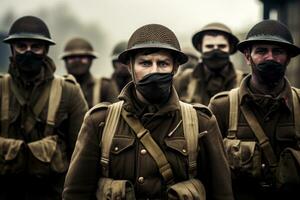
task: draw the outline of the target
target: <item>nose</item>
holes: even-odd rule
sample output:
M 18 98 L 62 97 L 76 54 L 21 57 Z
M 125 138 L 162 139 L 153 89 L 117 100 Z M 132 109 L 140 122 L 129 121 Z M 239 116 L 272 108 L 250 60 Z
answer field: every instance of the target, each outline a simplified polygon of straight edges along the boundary
M 159 72 L 159 70 L 158 66 L 156 62 L 154 62 L 152 66 L 151 73 Z
M 269 50 L 265 56 L 265 59 L 268 60 L 274 60 L 274 56 L 272 51 Z

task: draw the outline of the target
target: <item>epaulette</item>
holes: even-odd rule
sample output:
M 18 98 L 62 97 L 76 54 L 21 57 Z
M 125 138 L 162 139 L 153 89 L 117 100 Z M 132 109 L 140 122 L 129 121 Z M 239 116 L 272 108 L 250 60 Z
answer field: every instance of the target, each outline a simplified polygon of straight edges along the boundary
M 213 96 L 210 100 L 211 101 L 215 99 L 216 99 L 228 96 L 229 95 L 229 91 L 222 91 L 224 92 L 220 92 Z
M 89 110 L 87 115 L 91 115 L 93 113 L 97 111 L 104 110 L 106 110 L 110 104 L 111 103 L 99 103 L 94 106 Z
M 64 79 L 68 82 L 75 84 L 78 84 L 74 76 L 70 74 L 66 74 L 68 75 L 63 75 Z
M 193 103 L 192 105 L 195 109 L 199 111 L 203 114 L 204 114 L 210 118 L 210 116 L 211 118 L 213 114 L 211 110 L 206 106 L 202 104 L 198 103 Z

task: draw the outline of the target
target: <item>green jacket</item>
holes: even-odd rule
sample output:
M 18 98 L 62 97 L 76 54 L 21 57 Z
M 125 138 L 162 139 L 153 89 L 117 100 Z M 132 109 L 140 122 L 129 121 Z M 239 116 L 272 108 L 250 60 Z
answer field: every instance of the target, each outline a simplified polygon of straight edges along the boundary
M 51 59 L 47 58 L 40 74 L 32 85 L 25 86 L 15 66 L 12 63 L 9 70 L 11 77 L 10 88 L 15 84 L 18 94 L 10 90 L 9 111 L 8 130 L 0 135 L 0 169 L 1 173 L 0 178 L 0 200 L 13 199 L 28 199 L 33 200 L 44 199 L 48 200 L 60 199 L 65 176 L 78 134 L 84 115 L 88 108 L 81 91 L 74 78 L 64 78 L 62 86 L 62 94 L 58 109 L 56 114 L 54 127 L 50 129 L 51 133 L 45 131 L 48 109 L 48 102 L 42 109 L 39 115 L 36 117 L 32 111 L 44 88 L 51 84 L 55 67 Z M 26 121 L 30 115 L 35 123 L 31 130 L 27 129 Z M 23 96 L 24 102 L 18 100 L 17 96 Z M 3 94 L 0 90 L 0 99 L 1 99 Z M 2 86 L 1 81 L 0 88 L 2 91 Z
M 124 88 L 119 97 L 120 100 L 124 100 L 123 109 L 134 115 L 140 120 L 144 127 L 150 131 L 152 137 L 164 152 L 173 170 L 175 182 L 179 182 L 188 180 L 188 170 L 186 146 L 186 141 L 183 134 L 183 128 L 180 124 L 171 136 L 166 136 L 180 123 L 181 117 L 179 106 L 179 100 L 175 89 L 173 89 L 169 101 L 164 105 L 158 106 L 152 105 L 146 106 L 137 99 L 134 84 L 131 82 Z M 135 191 L 135 195 L 137 199 L 164 199 L 166 191 L 166 186 L 158 170 L 156 163 L 147 152 L 142 145 L 123 118 L 121 118 L 118 125 L 112 144 L 110 158 L 110 178 L 117 180 L 128 180 L 134 185 Z M 90 110 L 87 114 L 80 132 L 67 176 L 64 189 L 63 199 L 68 200 L 81 200 L 96 199 L 95 195 L 97 188 L 97 184 L 102 175 L 100 163 L 101 149 L 99 146 L 101 140 L 103 127 L 105 122 L 107 107 L 103 106 L 99 106 Z M 227 164 L 220 133 L 214 115 L 203 105 L 196 106 L 200 128 L 199 132 L 205 133 L 199 140 L 199 150 L 197 160 L 197 174 L 196 179 L 201 180 L 205 187 L 207 195 L 207 199 L 222 200 L 233 199 L 232 195 L 229 169 Z

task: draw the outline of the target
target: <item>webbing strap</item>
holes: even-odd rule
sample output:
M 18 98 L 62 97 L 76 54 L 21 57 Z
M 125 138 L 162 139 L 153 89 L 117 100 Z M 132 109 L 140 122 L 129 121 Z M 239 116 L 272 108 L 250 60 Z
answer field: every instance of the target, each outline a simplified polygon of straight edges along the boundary
M 93 106 L 94 106 L 100 102 L 101 102 L 101 98 L 100 100 L 101 94 L 101 85 L 102 79 L 100 78 L 95 78 L 94 76 L 93 80 L 94 78 L 93 94 L 93 103 L 92 101 Z
M 49 101 L 48 111 L 47 118 L 47 124 L 53 126 L 54 126 L 56 113 L 58 109 L 60 103 L 62 92 L 62 86 L 64 79 L 61 77 L 56 76 L 52 81 L 50 92 Z
M 234 71 L 236 72 L 236 86 L 237 88 L 240 84 L 243 78 L 244 74 L 242 71 L 238 70 Z
M 300 146 L 300 104 L 299 100 L 300 96 L 300 90 L 297 88 L 292 87 L 293 101 L 293 107 L 294 117 L 294 121 L 295 127 L 296 137 L 298 141 L 298 145 Z
M 182 117 L 184 136 L 187 143 L 188 154 L 189 166 L 189 174 L 190 178 L 194 178 L 196 176 L 197 170 L 196 171 L 197 165 L 197 158 L 198 140 L 198 136 L 199 130 L 197 113 L 196 111 L 191 104 L 188 104 L 180 101 L 180 104 Z
M 10 76 L 9 74 L 5 74 L 3 78 L 1 80 L 2 84 L 2 92 L 1 97 L 2 95 L 1 102 L 1 131 L 0 135 L 4 137 L 7 137 L 8 128 L 9 120 L 9 101 L 10 91 L 9 93 L 10 88 L 9 86 L 10 80 Z
M 192 102 L 194 96 L 196 92 L 198 82 L 200 82 L 195 78 L 194 77 L 188 85 L 187 92 L 187 97 L 186 101 L 188 102 Z
M 106 118 L 105 125 L 102 133 L 101 144 L 101 158 L 100 160 L 102 168 L 102 172 L 105 177 L 109 177 L 109 158 L 112 141 L 113 137 L 114 137 L 115 133 L 118 123 L 114 123 L 119 121 L 119 120 L 121 113 L 123 102 L 124 101 L 120 101 L 113 104 L 109 105 L 108 110 L 108 114 Z
M 239 89 L 237 88 L 233 88 L 229 93 L 230 110 L 229 113 L 229 121 L 228 136 L 226 137 L 231 138 L 236 138 L 237 131 L 238 119 L 238 106 L 239 104 L 238 97 L 239 99 L 238 94 Z
M 160 172 L 164 179 L 167 185 L 169 185 L 173 183 L 174 179 L 173 173 L 170 165 L 165 155 L 159 146 L 154 140 L 151 136 L 149 130 L 145 129 L 139 120 L 131 115 L 125 110 L 123 110 L 121 114 L 124 119 L 127 123 L 133 130 L 138 138 L 147 150 L 151 156 L 155 161 L 158 167 Z
M 259 144 L 262 149 L 264 154 L 265 154 L 265 158 L 266 158 L 271 168 L 272 167 L 276 167 L 277 165 L 277 159 L 270 143 L 268 138 L 265 134 L 261 126 L 257 120 L 255 116 L 248 106 L 245 104 L 241 106 L 241 110 L 252 131 L 253 131 L 257 139 Z

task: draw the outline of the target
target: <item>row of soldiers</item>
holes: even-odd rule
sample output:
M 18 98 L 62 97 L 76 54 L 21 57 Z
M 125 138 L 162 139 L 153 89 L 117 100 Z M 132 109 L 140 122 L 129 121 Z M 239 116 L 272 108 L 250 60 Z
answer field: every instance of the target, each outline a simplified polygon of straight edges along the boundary
M 202 58 L 197 65 L 180 73 L 176 74 L 179 67 L 188 61 L 188 57 L 182 52 L 176 35 L 167 27 L 157 24 L 148 24 L 137 29 L 128 40 L 127 47 L 115 58 L 116 82 L 106 79 L 95 78 L 90 72 L 91 63 L 97 56 L 88 42 L 80 38 L 76 38 L 68 42 L 62 56 L 69 74 L 61 77 L 54 74 L 56 68 L 54 62 L 47 55 L 50 46 L 55 44 L 45 23 L 37 17 L 25 16 L 15 21 L 10 28 L 8 37 L 3 41 L 10 45 L 12 54 L 8 74 L 1 75 L 0 82 L 1 110 L 0 155 L 0 199 L 64 199 L 68 200 L 85 199 L 206 199 L 210 200 L 249 199 L 297 199 L 300 182 L 300 124 L 299 90 L 290 86 L 284 75 L 290 59 L 300 54 L 300 48 L 294 45 L 293 38 L 286 26 L 275 20 L 265 20 L 255 25 L 249 32 L 245 40 L 240 42 L 223 23 L 210 23 L 192 37 L 194 47 L 202 54 Z M 235 69 L 229 58 L 238 50 L 243 53 L 251 70 L 251 74 L 245 74 Z

